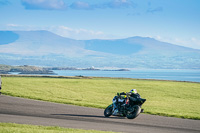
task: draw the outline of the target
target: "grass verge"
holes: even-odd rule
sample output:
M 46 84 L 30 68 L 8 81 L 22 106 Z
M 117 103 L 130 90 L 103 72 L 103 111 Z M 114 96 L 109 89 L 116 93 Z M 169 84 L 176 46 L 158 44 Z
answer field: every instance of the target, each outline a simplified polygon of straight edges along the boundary
M 65 128 L 54 126 L 44 126 L 28 125 L 23 124 L 7 123 L 0 123 L 0 133 L 58 133 L 62 132 L 63 133 L 115 133 L 113 132 L 103 131 L 89 130 L 75 129 L 69 128 Z
M 2 77 L 2 94 L 26 98 L 41 100 L 60 103 L 77 105 L 82 106 L 100 108 L 104 108 L 112 103 L 112 99 L 116 94 L 118 92 L 126 91 L 130 91 L 130 89 L 136 88 L 141 96 L 142 97 L 147 99 L 143 106 L 145 113 L 150 114 L 168 116 L 181 118 L 196 119 L 200 119 L 200 83 L 181 82 L 167 81 L 146 80 L 126 79 L 107 78 L 75 79 L 62 78 L 34 77 Z

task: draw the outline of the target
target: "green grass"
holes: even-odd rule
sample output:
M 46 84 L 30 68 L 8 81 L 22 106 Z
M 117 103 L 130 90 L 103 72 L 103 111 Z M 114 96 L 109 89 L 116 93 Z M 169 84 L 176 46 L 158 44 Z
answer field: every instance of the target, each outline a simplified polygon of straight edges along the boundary
M 64 128 L 52 126 L 44 126 L 28 125 L 23 124 L 7 123 L 0 123 L 0 133 L 62 133 L 60 132 L 65 133 L 115 133 L 113 132 L 100 131 L 92 130 L 84 130 L 80 129 Z
M 130 89 L 136 88 L 141 96 L 142 97 L 147 99 L 143 106 L 145 113 L 159 115 L 176 117 L 183 118 L 196 119 L 200 119 L 200 83 L 180 82 L 166 81 L 146 80 L 126 79 L 104 78 L 80 79 L 54 78 L 42 77 L 2 77 L 3 86 L 2 93 L 6 95 L 35 99 L 54 102 L 68 104 L 91 107 L 100 108 L 104 108 L 112 103 L 112 99 L 116 94 L 118 92 L 126 91 L 130 91 Z

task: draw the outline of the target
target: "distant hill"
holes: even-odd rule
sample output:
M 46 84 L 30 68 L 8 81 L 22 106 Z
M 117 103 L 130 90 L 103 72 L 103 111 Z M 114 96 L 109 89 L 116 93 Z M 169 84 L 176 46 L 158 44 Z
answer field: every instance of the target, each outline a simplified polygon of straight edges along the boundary
M 98 67 L 108 67 L 131 68 L 138 68 L 161 69 L 200 69 L 200 50 L 174 45 L 169 43 L 161 42 L 152 38 L 144 37 L 134 37 L 122 39 L 102 40 L 98 39 L 88 40 L 76 40 L 68 38 L 62 37 L 53 33 L 46 31 L 0 31 L 0 64 L 13 65 L 30 65 L 62 67 L 64 66 L 71 67 L 89 67 L 93 66 Z

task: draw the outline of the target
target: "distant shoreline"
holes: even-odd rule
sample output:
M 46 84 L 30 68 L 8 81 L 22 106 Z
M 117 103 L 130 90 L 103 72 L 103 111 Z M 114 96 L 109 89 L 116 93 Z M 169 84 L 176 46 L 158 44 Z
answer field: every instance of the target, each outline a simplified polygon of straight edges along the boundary
M 98 69 L 93 67 L 89 68 L 79 68 L 61 67 L 63 68 L 57 67 L 52 68 L 48 67 L 44 67 L 26 66 L 28 65 L 22 66 L 14 66 L 0 65 L 0 74 L 15 75 L 31 75 L 52 76 L 68 76 L 73 77 L 73 76 L 81 78 L 100 77 L 121 78 L 143 79 L 164 80 L 184 81 L 195 82 L 200 82 L 200 70 L 194 69 L 182 69 L 184 70 L 176 69 L 130 69 L 108 68 L 109 69 L 103 68 L 98 68 Z M 7 71 L 2 73 L 2 69 L 3 70 Z
M 74 79 L 87 79 L 98 78 L 117 79 L 127 79 L 140 80 L 155 81 L 164 81 L 179 82 L 193 83 L 197 83 L 200 84 L 200 82 L 189 81 L 185 81 L 171 80 L 155 79 L 148 79 L 132 78 L 116 77 L 104 77 L 88 76 L 80 76 L 82 75 L 76 76 L 68 76 L 52 75 L 31 75 L 27 74 L 29 75 L 23 74 L 19 75 L 5 74 L 0 74 L 0 76 L 5 77 L 35 77 L 50 78 L 59 78 Z
M 16 66 L 4 65 L 0 65 L 0 74 L 8 74 L 12 73 L 23 74 L 50 74 L 55 75 L 57 74 L 52 71 L 55 70 L 84 70 L 97 71 L 101 71 L 99 70 L 104 71 L 131 71 L 127 69 L 98 69 L 93 67 L 87 68 L 82 68 L 66 67 L 39 67 L 26 65 L 20 66 Z

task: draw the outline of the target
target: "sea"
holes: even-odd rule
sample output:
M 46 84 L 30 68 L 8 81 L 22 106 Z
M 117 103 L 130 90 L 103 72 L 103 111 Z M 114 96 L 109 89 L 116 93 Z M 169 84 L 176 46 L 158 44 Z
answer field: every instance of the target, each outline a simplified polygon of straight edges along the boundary
M 121 71 L 113 71 L 95 70 L 53 70 L 53 72 L 57 74 L 59 76 L 83 76 L 102 77 L 110 77 L 127 78 L 144 79 L 148 79 L 165 80 L 184 81 L 196 82 L 200 82 L 200 70 L 182 70 L 178 69 L 174 70 L 170 69 L 159 69 L 154 70 L 144 69 L 145 70 L 138 69 L 140 70 Z

